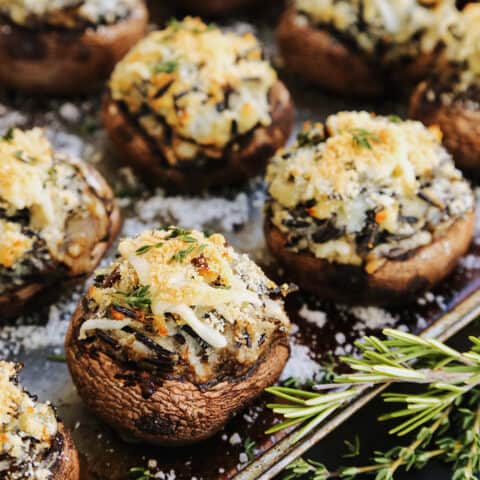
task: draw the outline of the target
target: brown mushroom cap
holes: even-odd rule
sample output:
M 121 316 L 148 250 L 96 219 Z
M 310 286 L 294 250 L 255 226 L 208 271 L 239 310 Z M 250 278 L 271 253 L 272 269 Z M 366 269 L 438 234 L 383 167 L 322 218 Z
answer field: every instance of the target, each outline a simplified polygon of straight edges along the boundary
M 59 422 L 59 432 L 61 436 L 62 448 L 55 470 L 54 469 L 52 480 L 79 480 L 80 476 L 79 458 L 77 450 L 69 433 L 64 427 L 63 423 Z
M 271 347 L 264 356 L 259 358 L 252 368 L 244 375 L 240 377 L 219 379 L 218 383 L 199 386 L 180 378 L 155 378 L 155 373 L 128 368 L 104 353 L 90 348 L 78 340 L 79 331 L 82 318 L 82 309 L 81 304 L 73 316 L 66 338 L 65 346 L 67 363 L 74 382 L 80 395 L 88 406 L 100 417 L 126 437 L 160 445 L 181 445 L 197 442 L 210 437 L 220 430 L 233 415 L 262 393 L 265 388 L 277 380 L 288 358 L 289 352 L 287 337 L 283 336 L 272 342 Z M 143 395 L 140 382 L 132 382 L 131 378 L 146 378 L 148 385 L 148 395 Z M 129 377 L 128 381 L 120 380 Z
M 427 101 L 426 94 L 433 85 L 426 81 L 417 86 L 410 99 L 409 114 L 412 118 L 417 119 L 428 125 L 437 125 L 443 133 L 443 142 L 445 146 L 452 154 L 457 166 L 476 178 L 480 177 L 480 103 L 476 103 L 476 108 L 462 100 L 455 100 L 448 105 L 443 103 L 439 100 L 432 102 Z
M 366 273 L 362 267 L 335 263 L 315 257 L 311 252 L 293 252 L 285 247 L 287 237 L 267 219 L 265 223 L 265 232 L 267 244 L 273 254 L 285 269 L 290 279 L 306 290 L 321 298 L 344 303 L 365 304 L 392 306 L 414 300 L 418 294 L 432 287 L 444 278 L 453 270 L 461 256 L 466 252 L 473 237 L 475 222 L 475 212 L 471 212 L 461 219 L 455 221 L 445 234 L 429 244 L 416 249 L 404 260 L 388 260 L 377 270 L 371 274 Z
M 281 53 L 284 59 L 287 69 L 302 76 L 308 81 L 334 92 L 349 96 L 369 97 L 380 96 L 394 85 L 411 85 L 428 76 L 439 60 L 439 52 L 423 53 L 408 61 L 401 60 L 396 64 L 387 67 L 380 65 L 378 60 L 371 60 L 365 55 L 339 40 L 326 29 L 314 27 L 308 23 L 300 24 L 296 21 L 296 13 L 294 8 L 288 8 L 282 17 L 277 29 L 277 37 Z
M 59 95 L 85 93 L 101 87 L 115 65 L 137 41 L 143 37 L 147 25 L 148 13 L 145 4 L 141 0 L 128 18 L 111 25 L 102 25 L 95 29 L 91 28 L 80 30 L 48 29 L 32 30 L 6 22 L 0 23 L 0 83 L 8 87 L 33 93 L 43 93 Z
M 95 237 L 95 224 L 90 218 L 84 219 L 80 222 L 69 225 L 71 229 L 70 234 L 75 237 L 80 230 L 84 234 L 90 231 L 92 244 L 85 250 L 88 254 L 79 257 L 70 270 L 59 269 L 58 276 L 51 277 L 47 280 L 37 281 L 18 287 L 0 295 L 0 310 L 3 318 L 12 318 L 31 310 L 40 304 L 44 304 L 54 299 L 58 294 L 58 286 L 61 281 L 63 287 L 67 285 L 72 285 L 85 278 L 85 276 L 93 271 L 119 232 L 121 224 L 120 211 L 115 201 L 113 192 L 107 182 L 91 165 L 81 162 L 75 164 L 81 169 L 86 180 L 90 187 L 103 202 L 109 215 L 108 233 L 105 238 L 99 240 Z
M 126 162 L 144 172 L 151 181 L 160 183 L 169 189 L 190 192 L 196 192 L 215 185 L 237 183 L 256 175 L 264 169 L 270 157 L 287 141 L 293 125 L 294 109 L 290 94 L 282 82 L 278 81 L 271 88 L 270 99 L 272 122 L 268 127 L 257 127 L 251 132 L 243 136 L 235 143 L 227 148 L 223 157 L 215 161 L 219 165 L 202 169 L 193 167 L 184 169 L 167 166 L 160 151 L 139 127 L 131 116 L 107 93 L 103 105 L 103 121 L 113 143 Z M 237 143 L 240 148 L 233 148 Z

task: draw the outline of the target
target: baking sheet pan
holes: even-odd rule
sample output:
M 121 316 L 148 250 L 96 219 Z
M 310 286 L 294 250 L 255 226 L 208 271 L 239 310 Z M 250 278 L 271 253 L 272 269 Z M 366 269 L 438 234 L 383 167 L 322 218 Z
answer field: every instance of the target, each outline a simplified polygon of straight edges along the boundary
M 372 398 L 380 389 L 366 390 L 362 395 L 299 442 L 293 442 L 294 434 L 281 432 L 269 437 L 263 433 L 277 420 L 266 408 L 267 396 L 262 397 L 232 419 L 223 431 L 211 439 L 196 446 L 172 449 L 126 443 L 88 411 L 75 392 L 65 364 L 60 361 L 64 333 L 70 316 L 83 288 L 64 291 L 61 299 L 32 315 L 0 328 L 0 357 L 25 362 L 22 379 L 27 388 L 44 400 L 51 400 L 72 432 L 81 455 L 82 479 L 115 480 L 130 478 L 128 472 L 133 467 L 142 467 L 164 479 L 270 479 L 297 456 L 324 437 Z M 266 251 L 262 230 L 262 205 L 265 192 L 261 179 L 254 179 L 246 185 L 210 192 L 198 197 L 166 196 L 161 190 L 154 191 L 133 180 L 129 171 L 124 169 L 110 146 L 100 125 L 98 110 L 100 98 L 60 99 L 31 98 L 3 91 L 0 95 L 0 132 L 13 125 L 26 127 L 36 125 L 47 127 L 47 133 L 58 148 L 73 153 L 95 164 L 115 187 L 124 211 L 124 235 L 135 233 L 146 227 L 166 223 L 179 223 L 186 227 L 211 228 L 222 231 L 237 248 L 248 253 L 276 278 L 280 275 L 278 269 Z M 338 365 L 338 355 L 352 353 L 354 340 L 364 334 L 375 334 L 387 326 L 444 339 L 448 338 L 478 315 L 480 308 L 480 235 L 450 278 L 432 292 L 427 292 L 415 304 L 403 309 L 352 308 L 321 302 L 299 291 L 288 299 L 288 309 L 295 326 L 292 338 L 292 357 L 282 379 L 293 376 L 299 381 L 320 380 Z M 281 75 L 291 90 L 297 109 L 296 129 L 306 120 L 321 120 L 331 113 L 347 109 L 365 109 L 380 113 L 405 115 L 402 99 L 384 100 L 375 104 L 335 98 L 303 84 L 299 79 Z M 257 14 L 255 19 L 239 16 L 227 20 L 223 25 L 237 30 L 252 29 L 265 41 L 268 54 L 276 59 L 272 30 L 279 8 L 270 7 Z M 176 13 L 160 8 L 155 18 L 159 21 Z

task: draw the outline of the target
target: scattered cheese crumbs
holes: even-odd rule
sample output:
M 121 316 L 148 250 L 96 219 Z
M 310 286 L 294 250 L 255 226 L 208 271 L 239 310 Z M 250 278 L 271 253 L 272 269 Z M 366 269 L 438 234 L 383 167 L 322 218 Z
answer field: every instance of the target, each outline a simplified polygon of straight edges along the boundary
M 310 350 L 307 346 L 296 343 L 295 339 L 291 339 L 290 344 L 291 351 L 290 352 L 290 357 L 280 377 L 280 381 L 284 381 L 290 378 L 295 378 L 302 384 L 314 380 L 322 374 L 322 366 L 312 359 Z
M 376 330 L 395 325 L 398 320 L 387 311 L 380 308 L 371 306 L 369 307 L 362 307 L 358 306 L 350 308 L 350 312 L 361 321 L 353 326 L 353 330 L 363 330 L 367 329 L 372 330 Z
M 467 270 L 476 270 L 480 269 L 480 257 L 477 256 L 472 254 L 468 254 L 460 259 L 459 264 L 461 267 Z
M 163 224 L 176 224 L 182 227 L 192 228 L 201 230 L 205 228 L 215 226 L 215 230 L 220 230 L 226 232 L 231 232 L 237 227 L 246 223 L 249 218 L 248 196 L 244 193 L 239 193 L 231 200 L 221 197 L 208 197 L 202 198 L 177 196 L 169 197 L 159 188 L 153 196 L 145 200 L 139 200 L 134 205 L 135 217 L 125 220 L 123 232 L 124 236 L 133 236 L 148 228 L 153 228 Z
M 239 458 L 240 463 L 247 463 L 248 461 L 248 456 L 245 452 L 241 452 L 243 453 L 240 453 Z
M 321 311 L 314 310 L 310 310 L 305 303 L 300 310 L 299 315 L 310 323 L 315 324 L 319 328 L 323 328 L 327 320 L 327 316 L 325 312 Z
M 232 445 L 234 445 L 241 444 L 242 442 L 240 435 L 238 433 L 233 433 L 229 439 L 229 443 Z

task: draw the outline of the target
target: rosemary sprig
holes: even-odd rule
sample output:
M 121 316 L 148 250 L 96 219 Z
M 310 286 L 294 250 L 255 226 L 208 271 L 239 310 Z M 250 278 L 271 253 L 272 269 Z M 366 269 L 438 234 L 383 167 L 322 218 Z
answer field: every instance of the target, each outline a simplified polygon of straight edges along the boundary
M 117 291 L 112 295 L 115 299 L 131 307 L 140 309 L 145 310 L 151 305 L 150 290 L 150 285 L 145 285 L 143 286 L 139 286 L 131 292 L 127 292 Z
M 365 148 L 371 150 L 372 146 L 371 142 L 379 142 L 380 140 L 377 134 L 368 130 L 361 128 L 351 129 L 351 132 L 355 145 L 361 148 Z
M 402 436 L 416 430 L 437 418 L 450 406 L 459 402 L 464 395 L 480 384 L 480 339 L 471 336 L 472 347 L 468 352 L 461 353 L 434 339 L 426 339 L 397 330 L 384 329 L 385 340 L 372 336 L 367 336 L 355 343 L 361 354 L 360 358 L 341 357 L 356 373 L 336 376 L 333 384 L 321 385 L 321 392 L 314 392 L 285 387 L 270 387 L 266 391 L 288 402 L 278 404 L 274 403 L 268 405 L 274 412 L 283 416 L 284 421 L 272 427 L 266 433 L 273 433 L 299 424 L 303 424 L 296 434 L 298 439 L 308 433 L 332 413 L 352 400 L 364 389 L 375 384 L 412 383 L 427 384 L 427 390 L 421 394 L 406 394 L 388 393 L 383 396 L 388 403 L 403 403 L 405 408 L 382 416 L 380 420 L 405 419 L 402 423 L 391 430 L 391 433 Z
M 171 61 L 166 61 L 158 63 L 153 66 L 153 69 L 154 73 L 171 73 L 175 72 L 178 68 L 178 62 L 173 60 L 169 60 Z
M 399 403 L 401 408 L 380 416 L 379 420 L 400 420 L 399 424 L 392 428 L 388 433 L 401 437 L 408 435 L 414 438 L 405 446 L 398 446 L 387 452 L 375 452 L 372 464 L 361 467 L 344 467 L 332 472 L 322 464 L 299 459 L 288 468 L 289 473 L 286 478 L 291 479 L 307 474 L 314 480 L 324 480 L 332 478 L 351 480 L 360 475 L 373 474 L 376 480 L 392 480 L 399 469 L 423 468 L 432 458 L 438 458 L 453 464 L 453 480 L 477 480 L 480 468 L 480 338 L 470 336 L 471 348 L 465 352 L 460 352 L 434 339 L 426 339 L 401 331 L 385 329 L 385 339 L 368 336 L 355 344 L 361 353 L 360 358 L 341 357 L 351 367 L 353 373 L 335 377 L 333 384 L 318 385 L 315 391 L 306 391 L 292 388 L 274 387 L 267 390 L 282 399 L 284 403 L 270 404 L 270 408 L 284 417 L 284 421 L 270 429 L 269 433 L 302 424 L 296 433 L 297 438 L 304 435 L 334 411 L 357 396 L 359 392 L 375 384 L 414 383 L 425 386 L 419 393 L 387 393 L 382 396 L 386 403 Z M 358 450 L 350 442 L 349 449 Z

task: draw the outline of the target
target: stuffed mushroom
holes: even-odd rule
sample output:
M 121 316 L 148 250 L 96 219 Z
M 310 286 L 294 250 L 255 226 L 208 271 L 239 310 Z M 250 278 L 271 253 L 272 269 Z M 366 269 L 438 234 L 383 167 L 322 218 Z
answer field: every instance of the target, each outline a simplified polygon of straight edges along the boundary
M 17 376 L 20 366 L 13 363 L 0 361 L 0 478 L 7 480 L 79 480 L 79 464 L 77 451 L 68 433 L 61 422 L 57 419 L 55 411 L 49 403 L 41 403 L 22 389 L 18 382 Z
M 186 444 L 206 439 L 221 429 L 232 415 L 261 393 L 265 387 L 274 383 L 282 371 L 289 354 L 288 339 L 289 321 L 284 310 L 282 297 L 288 290 L 287 286 L 277 287 L 249 258 L 234 251 L 220 234 L 206 236 L 200 232 L 170 227 L 144 233 L 120 242 L 118 259 L 109 267 L 98 272 L 95 282 L 81 302 L 72 320 L 66 339 L 66 354 L 69 368 L 80 395 L 91 409 L 126 437 L 164 445 Z
M 54 150 L 41 129 L 26 130 L 10 129 L 0 142 L 0 315 L 2 319 L 18 315 L 33 305 L 33 300 L 42 302 L 55 290 L 55 286 L 62 282 L 78 280 L 93 270 L 119 229 L 119 213 L 110 188 L 96 170 L 84 163 Z
M 439 125 L 444 135 L 444 143 L 447 149 L 451 152 L 458 167 L 470 175 L 478 178 L 480 173 L 480 20 L 480 4 L 471 4 L 463 11 L 461 27 L 458 31 L 449 48 L 449 55 L 451 63 L 449 68 L 427 81 L 421 83 L 413 93 L 410 104 L 410 116 L 430 125 Z
M 152 33 L 137 45 L 116 67 L 111 78 L 103 110 L 104 123 L 114 144 L 128 162 L 147 173 L 150 179 L 175 190 L 196 191 L 212 186 L 241 181 L 261 172 L 270 156 L 287 141 L 293 122 L 293 108 L 289 93 L 263 55 L 260 45 L 251 33 L 242 34 L 224 33 L 215 26 L 205 24 L 199 19 L 188 17 L 181 22 L 174 20 L 163 30 Z
M 350 0 L 294 0 L 283 16 L 277 31 L 279 46 L 287 68 L 312 82 L 330 90 L 348 95 L 369 96 L 380 95 L 393 86 L 408 84 L 426 77 L 439 60 L 439 53 L 442 49 L 443 37 L 457 20 L 458 11 L 453 0 L 426 1 L 416 0 L 405 1 L 401 0 Z
M 401 120 L 397 117 L 377 117 L 365 112 L 342 112 L 328 117 L 325 127 L 319 123 L 300 134 L 296 143 L 291 149 L 279 153 L 272 162 L 267 173 L 269 195 L 265 227 L 266 239 L 271 251 L 298 285 L 322 298 L 348 303 L 394 305 L 411 300 L 419 293 L 431 287 L 448 275 L 468 248 L 473 235 L 475 216 L 475 203 L 471 188 L 454 165 L 451 157 L 442 145 L 438 129 L 429 130 L 419 122 Z
M 115 65 L 144 34 L 147 22 L 147 11 L 143 0 L 58 0 L 53 2 L 48 0 L 0 0 L 0 85 L 34 93 L 62 94 L 77 94 L 91 91 L 102 86 Z

